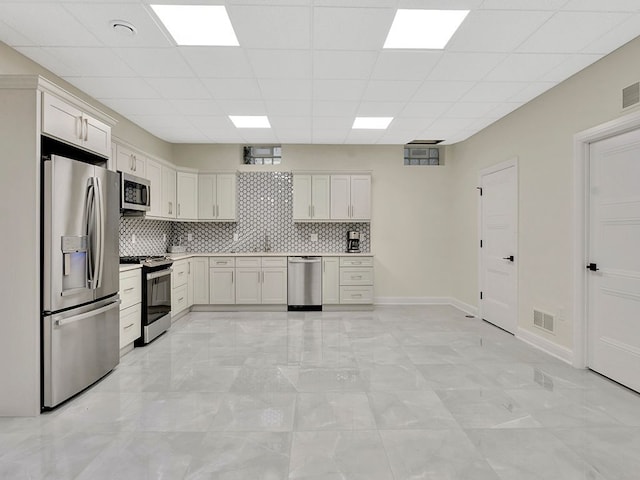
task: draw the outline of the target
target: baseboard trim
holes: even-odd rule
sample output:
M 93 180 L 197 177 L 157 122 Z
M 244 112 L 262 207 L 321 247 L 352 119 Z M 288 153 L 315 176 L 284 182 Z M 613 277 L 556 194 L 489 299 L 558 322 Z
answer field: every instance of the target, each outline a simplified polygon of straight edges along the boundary
M 447 305 L 452 304 L 452 299 L 448 297 L 376 297 L 374 300 L 374 305 Z
M 478 317 L 478 308 L 469 304 L 467 304 L 455 298 L 451 298 L 451 305 L 465 313 Z
M 541 350 L 548 354 L 573 366 L 573 351 L 567 348 L 550 341 L 527 330 L 518 327 L 516 337 L 524 342 Z

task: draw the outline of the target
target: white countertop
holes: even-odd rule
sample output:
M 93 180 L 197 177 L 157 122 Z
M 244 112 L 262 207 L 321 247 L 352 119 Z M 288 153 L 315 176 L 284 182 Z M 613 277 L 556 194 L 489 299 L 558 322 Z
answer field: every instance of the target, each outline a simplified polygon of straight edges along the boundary
M 120 272 L 124 272 L 137 269 L 139 269 L 143 266 L 140 264 L 120 264 L 119 269 Z
M 301 256 L 319 256 L 342 257 L 369 257 L 374 256 L 373 253 L 357 253 L 335 252 L 238 252 L 234 253 L 228 252 L 185 252 L 187 253 L 171 254 L 166 255 L 174 261 L 192 257 L 276 257 Z

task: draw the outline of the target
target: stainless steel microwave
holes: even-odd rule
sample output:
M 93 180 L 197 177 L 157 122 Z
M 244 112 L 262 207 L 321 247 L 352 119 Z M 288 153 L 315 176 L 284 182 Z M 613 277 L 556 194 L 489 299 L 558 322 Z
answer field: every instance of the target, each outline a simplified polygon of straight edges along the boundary
M 120 205 L 122 214 L 128 214 L 141 215 L 150 209 L 150 181 L 143 178 L 120 172 L 120 182 L 121 198 Z

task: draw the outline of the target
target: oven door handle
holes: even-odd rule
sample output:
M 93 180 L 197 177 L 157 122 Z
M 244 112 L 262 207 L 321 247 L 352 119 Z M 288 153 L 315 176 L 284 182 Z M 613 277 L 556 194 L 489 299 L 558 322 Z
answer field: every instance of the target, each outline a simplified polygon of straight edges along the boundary
M 147 280 L 151 280 L 157 278 L 168 275 L 170 275 L 173 270 L 172 268 L 168 268 L 170 269 L 160 270 L 162 271 L 153 272 L 146 274 L 146 278 Z

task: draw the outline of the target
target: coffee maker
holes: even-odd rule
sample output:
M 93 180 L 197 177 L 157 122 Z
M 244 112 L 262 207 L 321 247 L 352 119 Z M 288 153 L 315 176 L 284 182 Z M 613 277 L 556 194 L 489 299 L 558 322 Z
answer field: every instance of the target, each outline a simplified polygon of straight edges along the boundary
M 360 253 L 360 232 L 356 231 L 347 231 L 347 253 Z

